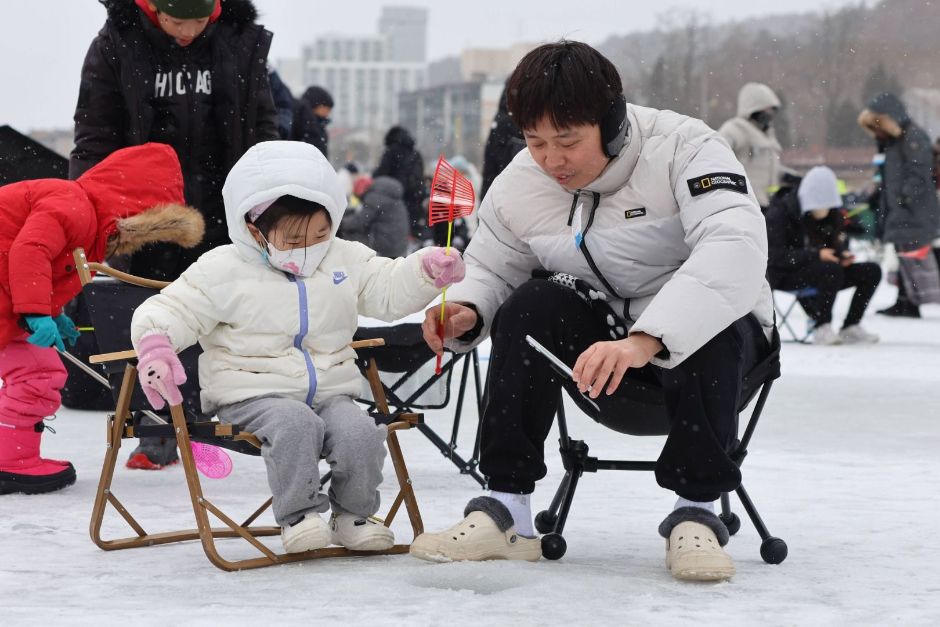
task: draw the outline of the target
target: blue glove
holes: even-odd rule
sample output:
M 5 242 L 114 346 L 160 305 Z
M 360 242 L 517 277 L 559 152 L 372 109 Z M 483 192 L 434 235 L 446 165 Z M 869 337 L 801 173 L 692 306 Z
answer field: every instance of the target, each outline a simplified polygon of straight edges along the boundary
M 64 313 L 52 319 L 56 325 L 60 335 L 68 346 L 73 347 L 80 336 L 80 333 L 71 318 Z
M 25 318 L 27 324 L 33 333 L 27 337 L 27 341 L 32 344 L 42 347 L 50 347 L 55 346 L 60 350 L 64 351 L 64 346 L 63 341 L 56 324 L 50 316 L 34 315 Z

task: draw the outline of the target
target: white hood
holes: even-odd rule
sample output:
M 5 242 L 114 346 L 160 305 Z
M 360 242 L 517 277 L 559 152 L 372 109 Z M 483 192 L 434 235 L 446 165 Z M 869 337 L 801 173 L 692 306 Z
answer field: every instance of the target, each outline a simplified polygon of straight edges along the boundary
M 250 261 L 263 262 L 258 245 L 246 227 L 245 216 L 254 206 L 288 195 L 318 203 L 326 208 L 332 220 L 332 236 L 336 235 L 346 208 L 346 198 L 341 181 L 329 162 L 317 148 L 304 142 L 282 141 L 268 141 L 254 145 L 237 161 L 228 175 L 222 191 L 230 238 L 242 256 Z
M 768 86 L 761 83 L 752 82 L 744 85 L 739 92 L 738 99 L 738 107 L 737 116 L 744 118 L 748 118 L 755 112 L 771 107 L 775 107 L 779 108 L 781 104 L 779 99 L 772 89 Z
M 830 168 L 823 166 L 816 166 L 807 173 L 799 185 L 798 196 L 803 214 L 811 210 L 840 208 L 844 203 L 839 193 L 837 177 Z

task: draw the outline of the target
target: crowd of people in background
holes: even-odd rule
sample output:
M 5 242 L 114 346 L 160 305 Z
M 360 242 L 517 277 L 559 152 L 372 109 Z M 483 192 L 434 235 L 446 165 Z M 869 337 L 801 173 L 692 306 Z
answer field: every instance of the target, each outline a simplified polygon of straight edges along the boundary
M 780 109 L 780 100 L 768 85 L 747 82 L 738 95 L 738 114 L 718 129 L 743 164 L 768 222 L 769 255 L 768 278 L 773 289 L 794 293 L 810 320 L 812 340 L 816 344 L 875 343 L 879 337 L 861 327 L 861 320 L 882 278 L 881 266 L 873 261 L 858 262 L 850 247 L 850 225 L 843 189 L 832 170 L 822 164 L 802 176 L 781 164 L 782 150 L 772 125 Z M 940 206 L 938 202 L 940 137 L 932 149 L 927 134 L 912 121 L 899 97 L 886 92 L 875 96 L 859 116 L 858 123 L 875 141 L 874 178 L 866 197 L 874 232 L 865 234 L 890 247 L 899 267 L 891 275 L 898 288 L 897 303 L 877 313 L 894 317 L 920 317 L 920 304 L 940 302 Z M 832 327 L 832 310 L 837 292 L 855 287 L 849 311 L 838 334 Z

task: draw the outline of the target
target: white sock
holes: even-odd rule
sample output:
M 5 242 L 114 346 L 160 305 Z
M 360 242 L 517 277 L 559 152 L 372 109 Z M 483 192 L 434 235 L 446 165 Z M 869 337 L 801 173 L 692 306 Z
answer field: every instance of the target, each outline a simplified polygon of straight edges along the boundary
M 517 533 L 523 536 L 532 537 L 536 535 L 533 527 L 530 500 L 531 494 L 517 494 L 494 491 L 490 491 L 490 496 L 504 504 L 509 510 L 512 516 Z
M 695 507 L 706 510 L 714 514 L 714 502 L 700 502 L 688 500 L 684 498 L 679 497 L 675 505 L 674 510 L 684 507 Z

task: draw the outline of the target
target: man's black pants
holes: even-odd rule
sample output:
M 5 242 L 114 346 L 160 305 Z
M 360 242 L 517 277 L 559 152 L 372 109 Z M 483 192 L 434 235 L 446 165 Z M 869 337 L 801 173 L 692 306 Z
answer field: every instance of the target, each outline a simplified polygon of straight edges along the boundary
M 488 476 L 490 489 L 514 493 L 530 493 L 545 474 L 544 443 L 555 417 L 562 384 L 575 396 L 578 388 L 551 369 L 548 362 L 524 341 L 527 333 L 572 367 L 580 354 L 595 342 L 610 340 L 607 324 L 572 289 L 541 279 L 534 279 L 517 288 L 498 311 L 491 330 L 492 350 L 486 389 L 482 430 L 481 471 Z M 693 501 L 712 501 L 741 484 L 740 469 L 726 454 L 736 440 L 738 412 L 744 375 L 769 353 L 769 345 L 755 317 L 748 315 L 728 327 L 673 369 L 666 369 L 650 364 L 640 369 L 629 369 L 616 393 L 608 397 L 605 391 L 595 400 L 602 413 L 616 411 L 625 398 L 644 400 L 652 398 L 665 405 L 671 427 L 654 472 L 659 485 Z

